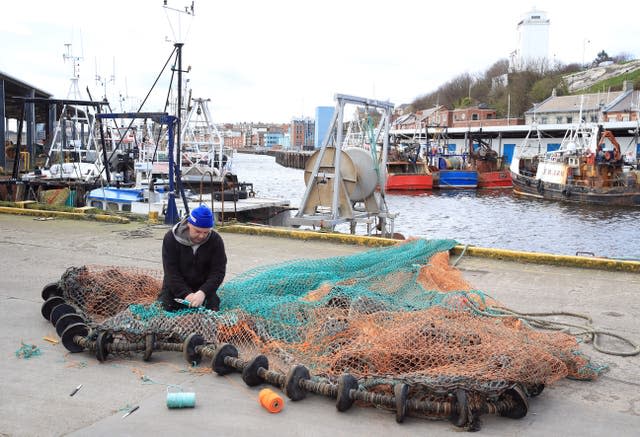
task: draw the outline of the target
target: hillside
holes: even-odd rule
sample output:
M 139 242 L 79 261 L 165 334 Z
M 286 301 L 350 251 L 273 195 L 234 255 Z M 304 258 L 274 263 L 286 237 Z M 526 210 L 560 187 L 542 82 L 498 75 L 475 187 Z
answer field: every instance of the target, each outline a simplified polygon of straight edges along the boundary
M 552 68 L 545 64 L 531 65 L 523 71 L 508 72 L 508 61 L 503 59 L 498 61 L 483 73 L 472 75 L 465 73 L 440 86 L 436 91 L 418 97 L 407 107 L 408 111 L 413 112 L 439 105 L 443 105 L 451 109 L 462 108 L 479 104 L 485 104 L 496 110 L 498 117 L 520 117 L 536 103 L 543 101 L 550 96 L 555 88 L 558 96 L 573 94 L 621 90 L 624 81 L 632 81 L 635 90 L 640 89 L 640 60 L 625 61 L 603 65 L 599 62 L 597 66 L 584 69 L 578 64 L 563 65 L 559 64 Z
M 623 81 L 630 80 L 634 82 L 634 89 L 640 89 L 640 60 L 635 60 L 629 62 L 595 67 L 568 75 L 564 76 L 563 78 L 567 85 L 568 90 L 572 93 L 589 92 L 606 91 L 610 89 L 612 91 L 621 89 Z

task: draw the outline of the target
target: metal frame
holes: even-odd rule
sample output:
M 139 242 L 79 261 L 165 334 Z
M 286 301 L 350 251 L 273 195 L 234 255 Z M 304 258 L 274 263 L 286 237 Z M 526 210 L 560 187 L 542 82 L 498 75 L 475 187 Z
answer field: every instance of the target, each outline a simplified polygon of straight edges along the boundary
M 390 119 L 394 105 L 389 102 L 341 94 L 335 94 L 336 108 L 327 134 L 319 151 L 312 170 L 310 178 L 297 213 L 289 222 L 293 225 L 319 226 L 325 228 L 334 229 L 337 224 L 351 222 L 351 232 L 355 234 L 355 227 L 357 223 L 366 223 L 369 234 L 376 218 L 382 223 L 381 229 L 385 232 L 387 219 L 393 223 L 395 215 L 388 212 L 384 198 L 384 190 L 386 175 L 386 163 L 388 154 Z M 383 116 L 377 129 L 376 139 L 379 140 L 382 134 L 382 152 L 380 156 L 380 166 L 383 170 L 377 174 L 380 193 L 374 193 L 376 200 L 375 212 L 366 206 L 362 209 L 355 208 L 355 202 L 350 199 L 345 187 L 343 178 L 340 172 L 343 137 L 343 128 L 344 108 L 346 104 L 382 109 Z M 333 184 L 331 207 L 329 212 L 316 211 L 312 215 L 304 212 L 312 205 L 311 194 L 315 185 L 328 182 Z M 333 173 L 319 172 L 321 164 L 326 153 L 329 148 L 335 148 L 333 167 Z M 340 198 L 343 194 L 347 200 L 346 210 L 340 210 Z M 370 147 L 377 147 L 377 142 Z

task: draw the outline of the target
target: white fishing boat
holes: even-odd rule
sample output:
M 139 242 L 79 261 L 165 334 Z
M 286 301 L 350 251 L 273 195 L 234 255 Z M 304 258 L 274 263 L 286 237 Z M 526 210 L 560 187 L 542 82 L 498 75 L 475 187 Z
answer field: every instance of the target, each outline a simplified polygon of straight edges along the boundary
M 582 123 L 568 130 L 558 149 L 542 151 L 541 142 L 542 136 L 539 130 L 534 126 L 514 155 L 510 168 L 515 194 L 546 199 L 606 205 L 640 205 L 640 185 L 638 181 L 638 173 L 634 171 L 625 171 L 620 145 L 611 131 L 602 129 L 601 125 Z

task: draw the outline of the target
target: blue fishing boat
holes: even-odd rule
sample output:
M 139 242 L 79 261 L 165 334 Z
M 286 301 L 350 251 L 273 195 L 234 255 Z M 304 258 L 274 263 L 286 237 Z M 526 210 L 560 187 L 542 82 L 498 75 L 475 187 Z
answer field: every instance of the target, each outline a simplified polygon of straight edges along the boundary
M 134 188 L 101 187 L 91 190 L 86 197 L 86 205 L 98 208 L 103 210 L 120 211 L 130 212 L 132 203 L 145 200 L 143 190 Z
M 438 160 L 438 166 L 439 170 L 434 174 L 434 186 L 443 189 L 475 189 L 478 185 L 478 172 L 469 168 L 464 155 L 448 155 L 446 156 L 440 156 Z

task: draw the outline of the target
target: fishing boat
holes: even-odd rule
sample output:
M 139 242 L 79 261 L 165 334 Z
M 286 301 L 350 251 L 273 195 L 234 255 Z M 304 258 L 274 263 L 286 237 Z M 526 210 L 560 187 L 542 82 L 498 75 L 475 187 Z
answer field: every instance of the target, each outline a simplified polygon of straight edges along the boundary
M 478 178 L 477 187 L 480 189 L 499 189 L 510 188 L 513 186 L 510 174 L 508 168 L 504 168 L 504 163 L 503 158 L 491 147 L 491 137 L 483 138 L 482 131 L 475 135 L 469 133 L 468 137 L 469 139 L 469 158 L 470 166 L 476 170 Z
M 388 191 L 423 190 L 429 190 L 433 188 L 433 174 L 426 159 L 422 156 L 420 144 L 411 144 L 400 148 L 396 147 L 390 155 L 387 164 L 387 176 L 385 188 Z
M 233 165 L 234 150 L 224 146 L 224 140 L 213 121 L 208 106 L 209 99 L 196 98 L 191 101 L 190 108 L 185 118 L 181 134 L 181 180 L 185 187 L 196 193 L 213 193 L 217 197 L 223 196 L 228 200 L 246 199 L 252 188 L 252 184 L 238 182 L 237 176 L 233 172 Z
M 606 205 L 640 205 L 640 187 L 637 171 L 625 170 L 620 145 L 613 133 L 596 124 L 581 123 L 574 128 L 568 130 L 557 150 L 550 150 L 531 154 L 531 150 L 541 150 L 541 132 L 534 126 L 528 133 L 521 146 L 516 152 L 510 166 L 510 172 L 516 194 L 537 198 Z

